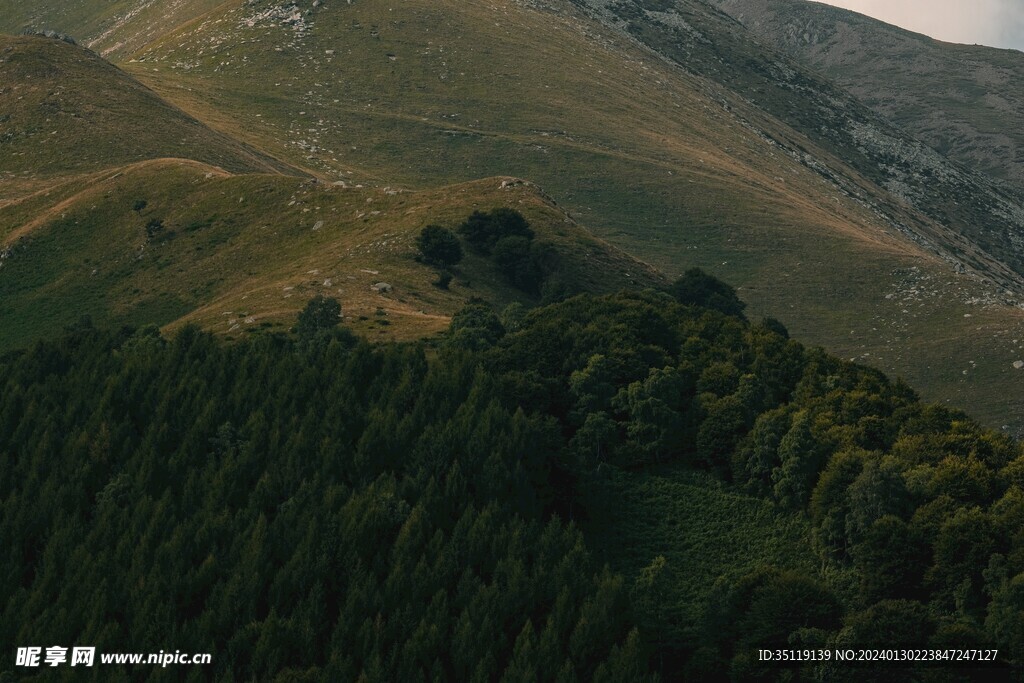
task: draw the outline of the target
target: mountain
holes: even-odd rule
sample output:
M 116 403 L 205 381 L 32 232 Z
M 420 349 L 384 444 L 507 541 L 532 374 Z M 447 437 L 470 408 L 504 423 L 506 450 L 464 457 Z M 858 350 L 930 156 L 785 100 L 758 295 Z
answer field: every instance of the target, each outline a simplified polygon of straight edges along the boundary
M 1002 182 L 1005 187 L 1020 193 L 1024 188 L 1024 55 L 1016 50 L 947 43 L 892 26 L 863 15 L 824 4 L 799 0 L 717 0 L 717 6 L 737 19 L 763 42 L 808 64 L 856 96 L 862 102 L 947 157 Z
M 1024 399 L 1013 364 L 1020 357 L 1024 323 L 1017 301 L 1016 201 L 988 179 L 929 150 L 814 71 L 763 45 L 731 18 L 706 3 L 491 2 L 273 2 L 262 0 L 208 8 L 182 2 L 175 17 L 137 46 L 107 52 L 122 68 L 166 100 L 220 132 L 330 182 L 420 190 L 496 176 L 528 178 L 593 233 L 673 278 L 691 266 L 702 266 L 736 283 L 754 316 L 773 315 L 805 339 L 905 376 L 930 398 L 963 404 L 989 423 L 1018 429 Z M 56 6 L 41 6 L 30 22 L 19 9 L 0 18 L 7 30 L 55 28 L 101 50 L 135 44 L 136 18 L 157 9 L 152 3 L 88 3 L 92 19 L 70 17 Z M 112 6 L 121 13 L 100 28 Z
M 995 279 L 1010 290 L 1019 290 L 1020 273 L 1024 270 L 1024 243 L 1018 234 L 1024 223 L 1024 204 L 992 183 L 990 179 L 951 162 L 864 107 L 856 98 L 827 80 L 752 43 L 744 33 L 736 34 L 734 21 L 710 11 L 701 3 L 680 3 L 655 11 L 634 4 L 589 0 L 583 3 L 597 16 L 689 70 L 709 76 L 759 106 L 887 192 L 888 198 L 871 188 L 862 189 L 843 167 L 825 163 L 824 176 L 847 192 L 880 206 L 888 216 L 898 215 L 898 204 L 909 205 L 919 214 L 900 226 L 911 236 L 937 250 L 963 268 L 963 263 Z M 781 142 L 780 147 L 793 157 L 803 154 L 798 146 Z

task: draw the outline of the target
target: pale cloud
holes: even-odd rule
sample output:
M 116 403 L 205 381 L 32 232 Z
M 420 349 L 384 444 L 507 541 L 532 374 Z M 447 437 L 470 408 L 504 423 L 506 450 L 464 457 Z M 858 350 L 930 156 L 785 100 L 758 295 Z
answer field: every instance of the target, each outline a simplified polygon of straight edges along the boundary
M 1024 50 L 1024 0 L 824 0 L 829 4 L 854 10 L 892 24 L 945 41 L 972 44 L 980 44 Z

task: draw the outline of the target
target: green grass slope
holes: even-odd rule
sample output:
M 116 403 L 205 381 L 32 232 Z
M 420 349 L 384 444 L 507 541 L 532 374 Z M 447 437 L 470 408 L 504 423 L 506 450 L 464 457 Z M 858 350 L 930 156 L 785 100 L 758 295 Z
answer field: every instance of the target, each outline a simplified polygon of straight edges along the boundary
M 470 255 L 456 270 L 456 277 L 446 291 L 433 285 L 437 272 L 416 260 L 415 237 L 423 226 L 434 222 L 454 229 L 474 210 L 508 206 L 524 213 L 540 239 L 552 244 L 561 258 L 560 271 L 583 290 L 604 291 L 626 286 L 656 286 L 664 283 L 655 271 L 587 234 L 529 183 L 507 178 L 494 178 L 442 189 L 412 193 L 380 188 L 349 188 L 278 175 L 233 175 L 195 162 L 169 159 L 146 162 L 64 185 L 0 209 L 0 349 L 9 349 L 55 333 L 87 314 L 98 322 L 169 325 L 193 321 L 208 329 L 236 336 L 252 330 L 291 325 L 297 312 L 317 293 L 339 298 L 351 328 L 376 338 L 413 338 L 436 333 L 447 327 L 450 315 L 472 296 L 482 296 L 500 307 L 516 300 L 529 304 L 530 299 L 510 285 L 489 260 Z M 391 291 L 379 293 L 370 288 L 381 281 L 393 285 Z
M 232 171 L 281 172 L 288 167 L 213 130 L 164 101 L 122 71 L 83 48 L 52 39 L 30 36 L 0 36 L 0 180 L 13 181 L 85 172 L 153 158 L 172 157 L 191 158 Z

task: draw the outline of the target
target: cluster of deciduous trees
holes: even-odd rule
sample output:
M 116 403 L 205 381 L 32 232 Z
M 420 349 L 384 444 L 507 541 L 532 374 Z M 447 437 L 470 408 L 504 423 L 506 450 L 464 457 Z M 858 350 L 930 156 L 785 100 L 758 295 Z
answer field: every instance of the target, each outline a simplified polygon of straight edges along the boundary
M 516 288 L 535 298 L 544 294 L 547 301 L 560 297 L 567 284 L 555 277 L 556 283 L 551 282 L 559 261 L 558 254 L 550 244 L 535 239 L 535 234 L 522 214 L 512 209 L 498 208 L 489 211 L 475 211 L 456 229 L 473 253 L 489 258 L 506 279 Z M 446 288 L 451 279 L 450 269 L 463 259 L 463 251 L 457 234 L 438 225 L 428 225 L 421 231 L 416 242 L 422 260 L 441 269 L 438 285 Z
M 693 676 L 728 671 L 741 678 L 765 673 L 752 659 L 754 644 L 972 646 L 987 644 L 1020 662 L 1024 618 L 1024 461 L 1019 444 L 1005 436 L 982 428 L 958 411 L 921 403 L 912 390 L 872 369 L 839 360 L 794 342 L 778 322 L 746 323 L 732 288 L 693 270 L 664 294 L 623 294 L 602 298 L 579 297 L 529 313 L 521 331 L 503 338 L 491 353 L 493 365 L 520 406 L 536 406 L 559 420 L 567 445 L 562 461 L 573 474 L 608 466 L 631 468 L 673 462 L 709 470 L 737 488 L 773 500 L 781 510 L 800 510 L 809 517 L 824 571 L 820 577 L 769 568 L 728 584 L 711 606 L 703 637 L 689 644 Z M 853 590 L 823 580 L 830 572 L 857 577 Z M 641 627 L 653 616 L 639 613 Z
M 263 334 L 230 346 L 188 327 L 168 341 L 152 330 L 107 332 L 85 327 L 0 360 L 0 641 L 87 644 L 114 651 L 175 649 L 216 652 L 214 678 L 272 680 L 642 680 L 652 672 L 668 679 L 772 676 L 752 655 L 756 647 L 993 644 L 1018 663 L 1024 652 L 1024 461 L 1018 444 L 947 409 L 922 404 L 910 389 L 876 372 L 801 346 L 776 321 L 748 324 L 731 287 L 693 271 L 670 291 L 579 296 L 502 320 L 478 300 L 455 316 L 447 339 L 428 354 L 423 344 L 372 346 L 336 329 L 337 305 L 315 300 L 300 319 L 298 340 Z M 680 624 L 662 597 L 671 573 L 657 557 L 641 576 L 625 578 L 593 561 L 589 541 L 568 520 L 587 513 L 587 487 L 605 471 L 670 466 L 707 469 L 736 487 L 810 519 L 823 569 L 813 574 L 769 566 L 739 577 L 725 566 L 701 624 Z M 844 670 L 808 667 L 807 677 L 832 678 Z

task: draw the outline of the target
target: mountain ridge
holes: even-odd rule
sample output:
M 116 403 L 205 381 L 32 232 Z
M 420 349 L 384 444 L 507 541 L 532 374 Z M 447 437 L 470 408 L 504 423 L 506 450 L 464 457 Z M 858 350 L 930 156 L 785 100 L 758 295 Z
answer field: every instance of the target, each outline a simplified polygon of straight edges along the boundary
M 1017 84 L 1024 75 L 1024 53 L 1017 50 L 947 43 L 846 10 L 814 2 L 787 0 L 754 3 L 747 0 L 715 0 L 718 7 L 731 14 L 763 41 L 812 66 L 840 84 L 872 108 L 944 154 L 991 177 L 1019 195 L 1024 189 L 1024 156 L 1021 133 L 1023 93 Z
M 454 281 L 443 289 L 436 286 L 437 270 L 417 260 L 415 237 L 426 224 L 439 224 L 454 229 L 477 208 L 511 207 L 527 216 L 539 241 L 550 246 L 567 283 L 581 291 L 604 292 L 620 287 L 662 287 L 667 283 L 658 272 L 588 234 L 531 184 L 511 178 L 494 178 L 418 192 L 330 185 L 314 180 L 279 175 L 231 174 L 191 160 L 157 159 L 67 182 L 71 187 L 0 208 L 0 315 L 7 321 L 0 333 L 0 348 L 10 349 L 58 332 L 84 314 L 104 324 L 158 325 L 173 329 L 190 322 L 225 335 L 289 328 L 306 301 L 318 294 L 342 299 L 349 328 L 376 339 L 407 339 L 434 335 L 446 328 L 451 317 L 469 298 L 483 296 L 500 308 L 514 301 L 530 305 L 532 298 L 511 285 L 489 260 L 471 254 L 454 271 Z

